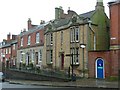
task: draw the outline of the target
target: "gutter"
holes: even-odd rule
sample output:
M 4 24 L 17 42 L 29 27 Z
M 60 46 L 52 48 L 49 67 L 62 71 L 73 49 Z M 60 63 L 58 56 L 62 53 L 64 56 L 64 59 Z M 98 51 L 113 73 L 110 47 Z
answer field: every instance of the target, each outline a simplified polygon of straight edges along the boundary
M 94 50 L 96 50 L 96 34 L 91 25 L 92 21 L 88 21 L 88 25 L 94 36 Z

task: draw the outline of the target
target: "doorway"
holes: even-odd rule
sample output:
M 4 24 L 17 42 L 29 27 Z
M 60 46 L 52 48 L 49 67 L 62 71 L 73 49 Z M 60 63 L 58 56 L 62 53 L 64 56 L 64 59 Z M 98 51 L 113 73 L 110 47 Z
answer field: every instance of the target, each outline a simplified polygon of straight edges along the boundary
M 104 60 L 100 58 L 99 57 L 96 61 L 96 78 L 103 79 L 105 78 L 104 71 Z
M 63 71 L 64 67 L 64 54 L 62 52 L 61 57 L 61 68 Z

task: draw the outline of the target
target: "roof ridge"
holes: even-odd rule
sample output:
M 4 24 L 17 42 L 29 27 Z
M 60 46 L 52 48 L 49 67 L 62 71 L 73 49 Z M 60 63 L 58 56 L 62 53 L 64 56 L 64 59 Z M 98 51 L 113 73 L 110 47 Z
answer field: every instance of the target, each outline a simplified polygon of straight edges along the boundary
M 81 14 L 79 15 L 90 13 L 95 11 L 96 10 L 92 10 Z

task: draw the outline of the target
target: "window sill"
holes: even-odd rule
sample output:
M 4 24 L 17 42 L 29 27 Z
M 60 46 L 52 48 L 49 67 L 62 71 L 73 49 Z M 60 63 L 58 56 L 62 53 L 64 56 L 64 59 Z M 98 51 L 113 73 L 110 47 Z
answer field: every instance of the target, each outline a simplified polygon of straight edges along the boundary
M 36 44 L 39 44 L 41 42 L 36 42 Z
M 73 63 L 73 66 L 79 66 L 81 64 L 77 63 Z M 72 65 L 72 64 L 71 63 L 71 65 Z
M 49 65 L 53 64 L 53 62 L 47 62 L 48 66 Z
M 30 46 L 30 44 L 26 44 L 29 46 Z
M 69 43 L 79 43 L 79 41 L 72 41 Z

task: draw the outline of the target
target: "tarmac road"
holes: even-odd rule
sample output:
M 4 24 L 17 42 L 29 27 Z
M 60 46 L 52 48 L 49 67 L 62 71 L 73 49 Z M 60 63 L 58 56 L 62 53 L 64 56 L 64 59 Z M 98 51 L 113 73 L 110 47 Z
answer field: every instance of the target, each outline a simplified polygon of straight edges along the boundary
M 120 90 L 118 89 L 117 89 L 113 88 L 115 89 L 105 88 L 98 88 L 92 87 L 94 88 L 84 87 L 78 88 L 77 86 L 76 88 L 74 87 L 75 88 L 69 87 L 57 87 L 45 86 L 41 86 L 37 85 L 39 86 L 35 85 L 29 85 L 25 84 L 27 85 L 23 84 L 25 85 L 21 84 L 11 84 L 8 82 L 3 82 L 5 83 L 0 83 L 0 89 L 5 90 L 16 90 L 20 89 L 25 90 L 32 90 L 30 89 L 35 90 L 71 90 L 69 89 L 74 90 L 74 89 L 77 90 Z
M 28 85 L 16 84 L 11 84 L 8 82 L 2 82 L 4 83 L 0 83 L 0 89 L 5 88 L 52 88 L 54 87 L 46 86 L 42 86 L 32 85 Z

